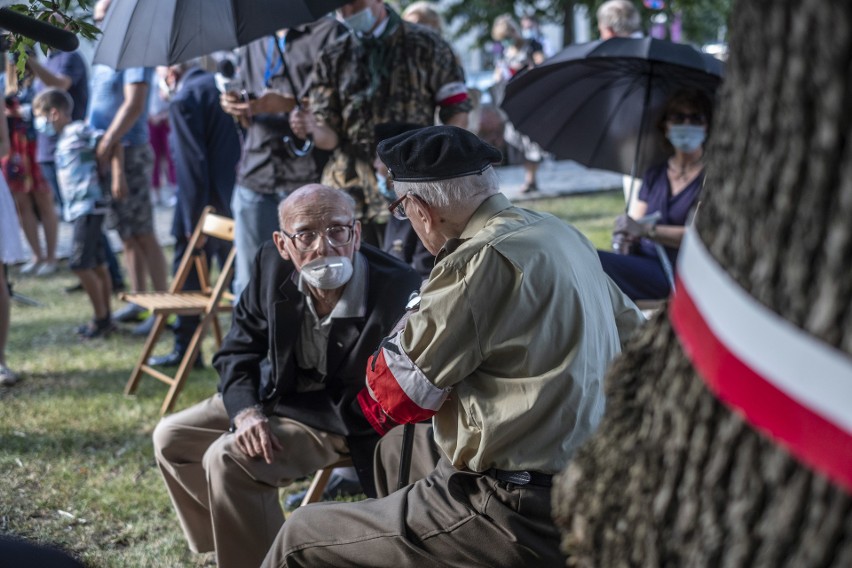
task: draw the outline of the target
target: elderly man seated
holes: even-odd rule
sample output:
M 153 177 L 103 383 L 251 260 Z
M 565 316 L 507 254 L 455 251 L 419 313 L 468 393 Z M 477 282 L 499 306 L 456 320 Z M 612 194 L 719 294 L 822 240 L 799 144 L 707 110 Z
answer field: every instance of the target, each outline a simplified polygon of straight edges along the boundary
M 282 529 L 262 566 L 384 566 L 392 568 L 434 566 L 565 566 L 559 548 L 559 532 L 550 518 L 550 477 L 564 468 L 575 451 L 597 427 L 604 409 L 603 375 L 627 335 L 644 320 L 638 310 L 604 273 L 593 245 L 573 227 L 551 216 L 514 207 L 500 192 L 492 164 L 500 161 L 500 153 L 466 130 L 448 126 L 434 126 L 402 134 L 379 143 L 379 157 L 388 167 L 398 199 L 389 206 L 394 214 L 407 216 L 428 250 L 437 256 L 437 263 L 422 290 L 419 306 L 383 343 L 367 367 L 367 387 L 357 396 L 365 414 L 378 432 L 385 433 L 394 425 L 432 418 L 436 443 L 442 452 L 438 467 L 426 477 L 383 498 L 351 503 L 330 503 L 298 509 Z
M 415 272 L 390 256 L 366 245 L 360 247 L 360 225 L 355 219 L 354 202 L 346 193 L 320 185 L 307 185 L 295 191 L 279 205 L 280 228 L 260 250 L 254 262 L 251 279 L 234 311 L 234 322 L 213 362 L 221 378 L 218 394 L 186 410 L 162 419 L 153 434 L 156 458 L 191 550 L 198 552 L 215 550 L 219 567 L 259 566 L 284 521 L 277 488 L 351 455 L 366 493 L 372 494 L 372 454 L 378 437 L 355 400 L 364 383 L 364 371 L 369 356 L 403 313 L 411 292 L 421 283 Z

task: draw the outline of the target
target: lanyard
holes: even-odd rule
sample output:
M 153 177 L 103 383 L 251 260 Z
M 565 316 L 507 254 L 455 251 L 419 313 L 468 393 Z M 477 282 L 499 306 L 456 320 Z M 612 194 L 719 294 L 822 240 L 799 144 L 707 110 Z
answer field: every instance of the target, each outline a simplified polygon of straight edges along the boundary
M 267 52 L 266 68 L 264 74 L 264 83 L 266 87 L 270 87 L 270 79 L 277 74 L 283 67 L 284 63 L 282 57 L 277 57 L 278 51 L 275 44 L 276 38 L 274 37 L 270 37 Z M 277 40 L 282 54 L 285 52 L 286 44 L 286 36 Z

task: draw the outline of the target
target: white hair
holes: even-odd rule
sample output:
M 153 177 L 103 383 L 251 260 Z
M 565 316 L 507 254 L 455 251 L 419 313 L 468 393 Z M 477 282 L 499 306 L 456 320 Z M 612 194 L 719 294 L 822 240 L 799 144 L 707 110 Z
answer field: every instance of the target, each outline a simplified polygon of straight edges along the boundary
M 441 208 L 465 202 L 475 195 L 499 190 L 499 179 L 496 172 L 491 165 L 479 175 L 475 174 L 462 177 L 434 181 L 414 182 L 394 181 L 394 188 L 397 194 L 401 196 L 409 192 L 416 194 L 431 206 Z
M 617 37 L 627 37 L 639 30 L 641 25 L 641 17 L 633 2 L 626 0 L 609 0 L 600 6 L 596 14 L 596 17 L 599 24 L 606 28 L 611 28 Z

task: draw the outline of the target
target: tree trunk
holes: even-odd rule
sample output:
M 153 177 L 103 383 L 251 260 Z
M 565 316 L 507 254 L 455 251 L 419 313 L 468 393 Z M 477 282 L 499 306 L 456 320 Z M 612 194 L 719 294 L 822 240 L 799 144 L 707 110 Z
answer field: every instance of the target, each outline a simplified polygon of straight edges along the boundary
M 575 39 L 574 28 L 575 20 L 574 22 L 575 14 L 575 2 L 570 0 L 563 0 L 562 4 L 564 7 L 563 32 L 563 45 L 567 46 L 573 43 Z
M 791 457 L 788 452 L 755 430 L 713 396 L 687 360 L 665 314 L 659 315 L 635 339 L 607 375 L 607 413 L 600 429 L 560 477 L 554 490 L 554 509 L 571 566 L 852 566 L 852 496 Z M 748 0 L 738 2 L 733 9 L 731 56 L 708 151 L 708 176 L 697 226 L 703 242 L 728 273 L 757 300 L 797 326 L 847 354 L 852 353 L 852 81 L 852 4 L 846 0 Z

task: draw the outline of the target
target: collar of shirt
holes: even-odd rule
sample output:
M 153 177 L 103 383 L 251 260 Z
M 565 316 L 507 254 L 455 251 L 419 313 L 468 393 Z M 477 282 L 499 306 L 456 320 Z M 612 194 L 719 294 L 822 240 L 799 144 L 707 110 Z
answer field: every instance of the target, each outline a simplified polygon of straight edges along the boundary
M 373 31 L 371 35 L 376 38 L 380 37 L 384 32 L 387 27 L 391 17 L 387 17 L 381 21 Z
M 471 217 L 461 235 L 457 238 L 449 239 L 444 245 L 439 253 L 436 257 L 436 263 L 455 251 L 463 242 L 471 238 L 484 228 L 489 220 L 495 215 L 508 208 L 513 206 L 507 197 L 501 193 L 497 193 L 484 200 Z
M 323 325 L 335 319 L 365 317 L 367 309 L 367 288 L 368 270 L 367 261 L 361 253 L 356 251 L 353 257 L 353 274 L 346 286 L 341 297 L 330 314 L 322 319 L 318 318 L 307 286 L 301 278 L 298 279 L 298 290 L 308 298 L 307 305 L 312 315 Z

